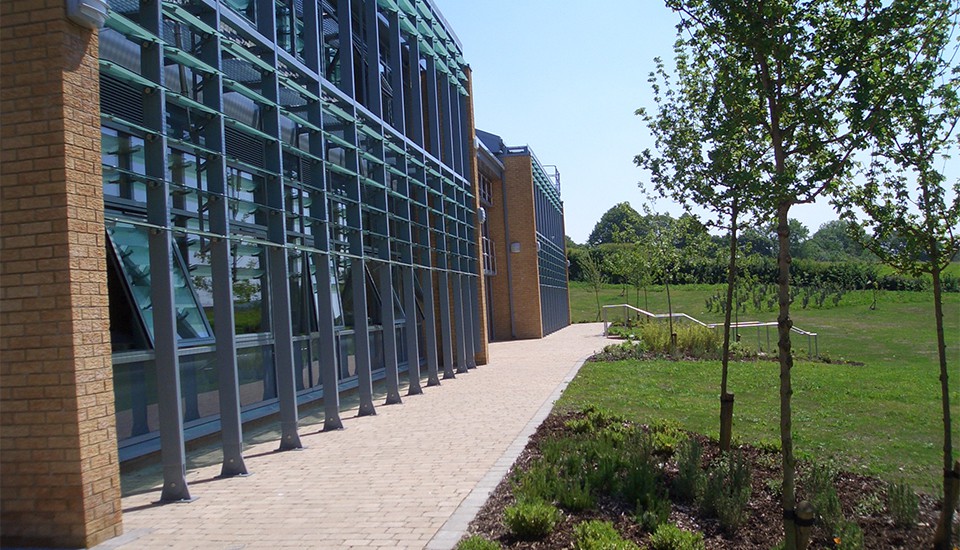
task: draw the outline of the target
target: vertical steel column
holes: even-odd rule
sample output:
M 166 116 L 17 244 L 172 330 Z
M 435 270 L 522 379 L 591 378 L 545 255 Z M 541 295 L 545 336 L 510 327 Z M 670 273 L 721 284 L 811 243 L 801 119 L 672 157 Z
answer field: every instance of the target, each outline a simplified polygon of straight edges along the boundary
M 375 116 L 382 118 L 382 98 L 379 63 L 380 62 L 378 6 L 377 0 L 365 0 L 363 16 L 367 34 L 364 38 L 367 59 L 366 74 L 367 85 L 366 90 L 367 97 L 364 103 Z
M 415 231 L 415 236 L 425 252 L 423 263 L 427 266 L 416 270 L 413 275 L 420 280 L 423 296 L 424 319 L 423 324 L 427 365 L 428 387 L 440 385 L 437 333 L 437 321 L 435 311 L 435 302 L 432 267 L 429 210 L 429 194 L 424 187 L 417 192 L 422 192 L 424 207 L 419 210 L 420 214 L 417 220 L 419 226 Z M 424 129 L 421 74 L 419 36 L 411 36 L 408 40 L 409 47 L 408 58 L 408 74 L 411 90 L 411 102 L 410 123 L 407 134 L 417 145 L 424 146 Z M 427 185 L 425 171 L 421 171 L 419 180 Z M 417 18 L 411 16 L 412 24 L 416 28 Z
M 369 328 L 365 288 L 366 284 L 364 261 L 359 258 L 351 258 L 351 280 L 354 296 L 354 329 L 355 347 L 358 381 L 358 390 L 360 401 L 358 416 L 376 415 L 376 411 L 373 402 L 372 376 L 371 367 Z M 362 234 L 357 230 L 350 238 L 352 250 L 355 245 L 355 241 L 359 241 L 362 250 Z M 356 215 L 359 219 L 359 205 L 352 210 L 357 210 Z
M 392 113 L 393 117 L 393 126 L 400 134 L 405 135 L 406 131 L 405 112 L 404 106 L 405 98 L 403 83 L 403 68 L 402 43 L 399 10 L 389 11 L 387 17 L 389 25 L 389 43 L 391 66 L 391 80 L 390 84 L 393 91 Z M 411 53 L 414 50 L 411 43 Z M 417 42 L 413 39 L 412 43 Z
M 434 199 L 439 200 L 440 212 L 434 215 L 434 230 L 436 237 L 436 249 L 437 263 L 436 267 L 439 281 L 439 303 L 444 373 L 443 378 L 448 379 L 455 378 L 454 369 L 454 356 L 451 314 L 449 268 L 444 213 L 443 199 Z
M 420 364 L 415 277 L 413 262 L 414 229 L 410 206 L 412 198 L 411 186 L 407 180 L 406 194 L 407 198 L 407 223 L 403 224 L 405 241 L 400 250 L 401 261 L 405 264 L 401 269 L 403 300 L 405 307 L 405 336 L 407 352 L 408 376 L 408 395 L 423 394 L 420 378 Z M 406 124 L 402 42 L 399 10 L 388 12 L 390 57 L 391 63 L 391 86 L 393 90 L 392 112 L 393 116 L 393 126 L 401 135 L 406 133 Z M 415 37 L 411 42 L 411 60 L 416 41 Z
M 443 234 L 447 242 L 453 242 L 453 247 L 448 244 L 446 248 L 453 257 L 452 265 L 447 264 L 452 276 L 453 309 L 451 313 L 455 327 L 455 339 L 456 369 L 458 373 L 468 372 L 466 360 L 462 282 L 460 274 L 462 270 L 459 238 L 459 203 L 456 196 L 456 188 L 452 181 L 440 179 L 441 191 L 445 198 L 451 198 L 454 205 L 452 213 L 444 200 L 444 213 L 454 218 L 458 221 L 447 225 Z M 443 138 L 440 150 L 443 163 L 452 168 L 454 163 L 452 111 L 449 80 L 439 83 L 439 113 L 436 126 L 443 128 L 438 133 L 438 138 Z
M 399 392 L 399 369 L 397 355 L 397 345 L 393 296 L 393 288 L 388 213 L 378 217 L 376 224 L 380 234 L 388 236 L 381 239 L 378 254 L 383 263 L 380 273 L 380 279 L 382 338 L 387 393 L 385 404 L 397 404 L 402 402 Z M 367 108 L 376 116 L 382 118 L 382 97 L 379 66 L 380 54 L 378 7 L 376 0 L 367 0 L 364 7 L 365 24 L 367 32 L 366 41 L 367 71 Z M 377 167 L 382 183 L 387 184 L 387 174 L 385 166 Z M 384 212 L 389 212 L 389 204 L 385 189 L 381 194 Z M 378 158 L 384 160 L 383 145 L 381 140 Z
M 442 198 L 437 209 L 439 213 L 435 215 L 433 227 L 437 237 L 435 241 L 437 260 L 436 264 L 439 286 L 440 321 L 441 343 L 444 361 L 444 379 L 455 378 L 451 319 L 450 288 L 446 240 L 445 222 L 443 215 L 445 209 Z M 423 121 L 424 133 L 429 133 L 429 149 L 436 157 L 440 157 L 440 129 L 439 118 L 440 108 L 438 95 L 436 61 L 431 55 L 426 58 L 427 100 L 426 116 Z M 438 178 L 436 191 L 443 193 L 443 183 Z M 426 131 L 429 124 L 429 132 Z
M 456 84 L 455 75 L 451 73 L 448 85 L 450 97 L 451 115 L 450 123 L 452 128 L 451 135 L 452 146 L 451 150 L 452 160 L 451 166 L 456 174 L 466 177 L 465 173 L 464 160 L 462 153 L 463 140 L 462 139 L 462 128 L 463 122 L 462 117 L 460 95 Z
M 411 92 L 411 126 L 406 134 L 410 138 L 418 145 L 424 147 L 424 129 L 422 95 L 422 88 L 419 39 L 417 36 L 411 36 L 408 41 L 409 47 L 408 58 L 409 64 L 408 68 Z M 416 18 L 411 17 L 414 26 L 416 26 Z
M 350 251 L 355 257 L 351 259 L 351 281 L 353 294 L 355 347 L 358 378 L 358 391 L 360 399 L 359 416 L 374 415 L 372 380 L 370 350 L 369 325 L 367 313 L 366 280 L 365 275 L 361 209 L 360 203 L 361 199 L 359 178 L 356 178 L 348 196 L 353 202 L 348 211 L 348 224 L 353 230 L 348 238 Z M 355 99 L 353 43 L 353 35 L 351 9 L 351 0 L 337 0 L 339 31 L 341 72 L 340 87 L 349 97 Z M 352 124 L 345 129 L 344 139 L 357 146 L 356 125 Z M 344 155 L 353 155 L 351 164 L 355 173 L 360 174 L 357 151 L 352 152 L 345 150 Z
M 286 450 L 303 448 L 297 431 L 298 419 L 289 278 L 289 267 L 287 259 L 283 173 L 279 103 L 279 79 L 276 71 L 277 57 L 275 47 L 263 52 L 260 56 L 275 70 L 262 73 L 261 94 L 274 105 L 260 110 L 263 131 L 274 138 L 264 142 L 265 169 L 273 174 L 265 178 L 267 205 L 270 209 L 268 216 L 268 240 L 275 245 L 266 247 L 268 275 L 271 300 L 271 327 L 274 337 L 274 353 L 277 389 L 280 411 L 281 439 L 279 450 Z M 272 43 L 276 44 L 275 4 L 273 0 L 258 0 L 258 28 Z
M 214 308 L 214 325 L 223 462 L 221 477 L 248 474 L 242 454 L 243 445 L 238 368 L 235 344 L 235 326 L 231 270 L 232 254 L 229 240 L 230 230 L 227 198 L 228 194 L 227 168 L 224 155 L 225 151 L 224 123 L 222 116 L 209 118 L 204 127 L 205 146 L 218 154 L 209 156 L 204 163 L 209 194 L 207 204 L 211 231 L 225 237 L 212 239 L 210 245 Z M 203 75 L 203 104 L 218 113 L 223 113 L 222 76 L 219 72 Z M 220 37 L 215 35 L 207 38 L 201 45 L 201 60 L 219 71 L 222 66 Z M 219 11 L 205 10 L 201 18 L 210 28 L 220 28 Z
M 436 62 L 433 56 L 426 56 L 426 73 L 427 105 L 424 118 L 422 122 L 424 134 L 429 133 L 429 143 L 425 143 L 424 147 L 437 158 L 441 157 L 440 148 L 440 126 L 439 122 L 440 110 L 438 92 Z
M 339 87 L 347 96 L 355 99 L 354 62 L 353 39 L 351 0 L 336 0 L 336 7 L 339 31 L 338 31 L 340 67 L 340 78 Z
M 463 256 L 461 248 L 463 242 L 460 236 L 463 227 L 458 188 L 454 181 L 444 182 L 444 192 L 446 196 L 452 195 L 452 214 L 455 219 L 448 228 L 447 239 L 451 244 L 449 253 L 453 258 L 453 302 L 454 308 L 453 313 L 456 336 L 456 355 L 457 373 L 468 373 L 466 345 L 467 341 L 466 335 L 465 310 L 463 280 Z
M 423 393 L 420 381 L 420 368 L 419 343 L 417 321 L 417 307 L 415 290 L 414 269 L 411 265 L 406 265 L 401 268 L 404 302 L 406 306 L 405 317 L 405 329 L 408 366 L 408 395 L 417 395 Z M 404 255 L 404 260 L 407 264 L 412 262 L 412 257 L 407 251 Z
M 402 402 L 399 391 L 399 369 L 397 355 L 396 320 L 394 306 L 392 283 L 392 272 L 391 263 L 384 262 L 380 270 L 380 279 L 379 283 L 381 296 L 382 335 L 385 371 L 385 379 L 387 390 L 385 405 L 398 404 Z M 389 256 L 389 242 L 386 247 Z
M 485 330 L 481 323 L 480 314 L 481 302 L 479 298 L 479 284 L 481 275 L 475 275 L 470 278 L 470 285 L 469 289 L 470 293 L 472 308 L 473 339 L 474 343 L 473 355 L 471 355 L 471 368 L 477 366 L 476 357 L 481 340 L 482 342 L 481 331 Z M 483 271 L 477 271 L 482 268 L 476 260 L 474 260 L 474 273 L 480 273 Z
M 185 477 L 185 457 L 179 364 L 173 277 L 172 237 L 170 231 L 163 229 L 150 229 L 148 238 L 152 312 L 154 329 L 154 337 L 163 484 L 160 501 L 187 501 L 191 499 Z M 169 183 L 166 179 L 167 153 L 167 141 L 164 133 L 166 121 L 163 48 L 161 43 L 144 42 L 141 51 L 141 69 L 143 77 L 158 85 L 145 91 L 143 107 L 145 126 L 154 132 L 145 136 L 144 147 L 145 174 L 152 180 L 147 186 L 147 221 L 155 226 L 166 228 L 170 225 Z M 140 6 L 141 25 L 157 36 L 163 36 L 163 24 L 160 0 L 144 0 Z
M 320 373 L 323 390 L 324 418 L 324 431 L 344 429 L 339 412 L 340 405 L 339 398 L 338 367 L 335 328 L 333 316 L 333 303 L 330 287 L 332 278 L 329 231 L 330 216 L 328 211 L 326 171 L 322 162 L 310 162 L 306 168 L 313 186 L 324 190 L 323 200 L 312 199 L 310 207 L 310 217 L 321 220 L 324 224 L 312 227 L 315 248 L 326 253 L 311 255 L 315 264 L 318 319 L 318 339 L 321 365 Z M 303 54 L 306 65 L 323 78 L 321 11 L 317 1 L 304 2 L 304 49 Z M 309 152 L 316 157 L 326 159 L 323 134 L 312 130 L 309 135 Z M 320 102 L 309 100 L 307 107 L 307 120 L 315 126 L 322 128 L 323 116 Z M 307 86 L 308 90 L 318 97 L 322 97 L 322 88 L 319 80 L 311 80 Z

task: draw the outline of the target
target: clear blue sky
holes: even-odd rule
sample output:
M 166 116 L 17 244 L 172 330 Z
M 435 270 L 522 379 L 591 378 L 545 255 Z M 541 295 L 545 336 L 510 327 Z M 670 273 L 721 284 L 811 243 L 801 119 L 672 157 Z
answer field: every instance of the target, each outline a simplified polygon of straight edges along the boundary
M 567 0 L 433 0 L 462 42 L 465 60 L 472 67 L 476 126 L 501 136 L 508 145 L 529 145 L 543 164 L 556 165 L 560 171 L 567 233 L 575 242 L 584 243 L 596 222 L 613 205 L 627 200 L 639 212 L 645 200 L 638 185 L 647 175 L 633 163 L 634 155 L 655 144 L 641 119 L 633 113 L 640 107 L 654 108 L 648 80 L 656 55 L 671 61 L 677 17 L 659 2 L 652 0 L 603 0 L 596 2 L 575 2 Z M 824 222 L 837 218 L 828 205 L 797 206 L 790 212 L 813 232 Z M 677 215 L 683 210 L 661 198 L 655 208 Z

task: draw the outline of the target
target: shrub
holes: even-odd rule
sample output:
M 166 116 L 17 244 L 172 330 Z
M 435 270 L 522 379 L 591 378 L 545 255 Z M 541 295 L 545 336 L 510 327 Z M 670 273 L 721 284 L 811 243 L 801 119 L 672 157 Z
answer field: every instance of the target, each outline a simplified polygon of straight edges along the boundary
M 841 521 L 834 537 L 834 542 L 838 550 L 862 550 L 864 547 L 864 539 L 862 530 L 855 522 L 849 521 Z
M 686 434 L 682 431 L 680 425 L 676 421 L 658 420 L 653 422 L 650 426 L 654 451 L 668 454 L 672 454 L 680 443 L 687 438 Z
M 696 439 L 688 438 L 679 445 L 675 455 L 678 469 L 678 473 L 673 482 L 673 490 L 676 498 L 681 501 L 692 502 L 696 499 L 698 492 L 702 490 L 705 475 L 701 465 L 703 450 L 702 446 Z
M 888 488 L 888 501 L 887 505 L 893 517 L 895 525 L 902 528 L 908 528 L 916 525 L 919 517 L 919 500 L 916 494 L 906 484 L 897 482 L 892 484 Z
M 650 540 L 650 550 L 705 550 L 705 543 L 702 534 L 682 530 L 673 524 L 665 523 L 656 529 Z
M 515 478 L 513 490 L 514 496 L 519 500 L 535 501 L 539 500 L 548 502 L 553 500 L 556 492 L 556 486 L 557 476 L 555 470 L 541 460 L 532 463 L 526 471 L 521 473 Z
M 474 535 L 460 541 L 455 548 L 455 550 L 501 550 L 501 545 L 497 542 L 488 540 L 478 535 Z
M 596 500 L 590 489 L 589 483 L 583 479 L 578 477 L 571 479 L 564 479 L 559 481 L 556 486 L 556 500 L 559 505 L 566 509 L 574 512 L 588 510 L 595 506 Z
M 512 535 L 521 540 L 536 540 L 541 539 L 550 534 L 562 517 L 561 512 L 555 507 L 542 501 L 521 501 L 516 504 L 508 507 L 504 511 L 504 523 Z
M 729 530 L 735 530 L 746 520 L 746 507 L 752 493 L 751 479 L 752 475 L 749 461 L 739 452 L 732 452 L 721 456 L 711 468 L 707 475 L 703 490 L 698 503 L 702 513 L 708 516 L 718 517 L 722 528 Z
M 829 535 L 836 535 L 844 520 L 840 501 L 833 483 L 834 473 L 830 466 L 822 464 L 814 464 L 804 473 L 804 486 L 808 499 L 815 509 L 822 529 Z
M 616 530 L 612 523 L 608 521 L 591 520 L 579 523 L 574 528 L 574 549 L 579 550 L 629 550 L 638 549 L 637 545 L 632 542 L 624 540 Z
M 638 500 L 635 516 L 636 521 L 640 524 L 643 529 L 649 532 L 654 532 L 660 525 L 664 524 L 668 521 L 671 508 L 671 502 L 665 495 L 659 492 L 654 492 L 648 498 Z

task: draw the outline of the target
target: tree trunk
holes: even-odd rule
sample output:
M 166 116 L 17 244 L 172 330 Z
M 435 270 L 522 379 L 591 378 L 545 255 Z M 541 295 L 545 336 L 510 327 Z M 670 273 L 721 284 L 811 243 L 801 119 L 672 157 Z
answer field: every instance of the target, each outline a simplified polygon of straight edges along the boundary
M 795 513 L 796 504 L 795 489 L 795 460 L 793 452 L 791 406 L 792 389 L 791 382 L 791 371 L 793 364 L 790 333 L 792 326 L 790 314 L 789 272 L 791 261 L 789 246 L 789 233 L 788 216 L 791 202 L 783 202 L 778 207 L 778 241 L 779 245 L 778 264 L 778 292 L 779 304 L 778 327 L 778 353 L 780 368 L 780 425 L 783 479 L 782 501 L 783 509 L 783 519 L 786 550 L 797 550 L 797 543 Z
M 958 485 L 960 485 L 960 464 L 954 464 L 952 446 L 952 434 L 946 349 L 943 322 L 940 263 L 935 242 L 931 248 L 931 256 L 935 315 L 940 373 L 944 436 L 943 451 L 943 498 L 940 517 L 932 545 L 938 550 L 949 550 L 954 511 L 958 504 Z
M 720 447 L 722 451 L 729 451 L 732 434 L 732 418 L 734 403 L 734 395 L 727 391 L 731 325 L 731 309 L 726 307 L 724 323 L 724 337 L 722 353 L 722 370 L 720 400 Z M 730 252 L 727 277 L 727 303 L 732 302 L 734 287 L 736 279 L 737 227 L 738 207 L 735 200 L 731 210 L 730 243 Z
M 670 347 L 670 355 L 673 356 L 676 352 L 676 342 L 677 344 L 676 336 L 674 332 L 674 326 L 672 312 L 672 301 L 668 282 L 665 277 L 664 281 L 668 304 L 669 337 Z
M 597 304 L 597 322 L 601 321 L 601 313 L 602 309 L 599 294 L 600 289 L 598 285 L 595 288 L 595 293 Z

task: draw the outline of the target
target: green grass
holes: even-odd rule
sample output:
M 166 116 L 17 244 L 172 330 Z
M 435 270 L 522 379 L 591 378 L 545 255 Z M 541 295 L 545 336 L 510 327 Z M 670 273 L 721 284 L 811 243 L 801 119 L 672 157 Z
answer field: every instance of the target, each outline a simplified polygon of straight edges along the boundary
M 885 291 L 879 292 L 877 309 L 871 311 L 872 293 L 868 291 L 853 291 L 845 294 L 837 307 L 803 309 L 796 304 L 791 308 L 791 316 L 796 327 L 818 334 L 817 343 L 820 352 L 834 360 L 856 361 L 875 366 L 883 365 L 937 370 L 936 335 L 933 314 L 932 293 Z M 723 290 L 723 286 L 701 285 L 670 287 L 674 312 L 686 313 L 704 322 L 723 322 L 722 313 L 706 311 L 705 301 L 708 296 Z M 955 365 L 960 358 L 960 293 L 944 294 L 944 317 L 949 361 Z M 593 291 L 584 284 L 573 282 L 570 287 L 571 319 L 575 322 L 595 322 L 597 308 Z M 641 291 L 638 307 L 657 313 L 667 313 L 667 301 L 663 286 L 650 288 L 646 301 Z M 634 290 L 628 287 L 628 298 L 623 297 L 619 285 L 607 285 L 601 292 L 601 304 L 608 305 L 637 302 Z M 759 338 L 763 348 L 767 349 L 767 329 L 748 329 L 741 329 L 741 342 L 755 347 Z M 747 314 L 739 313 L 739 321 L 776 322 L 777 311 L 753 312 L 752 307 Z M 807 352 L 807 338 L 794 334 L 793 345 L 799 351 Z M 770 346 L 776 346 L 776 328 L 769 327 Z
M 793 370 L 795 447 L 800 456 L 838 459 L 851 470 L 890 479 L 902 479 L 918 489 L 937 494 L 941 476 L 943 431 L 931 293 L 881 292 L 876 311 L 869 308 L 873 296 L 867 291 L 846 294 L 837 307 L 814 309 L 791 308 L 795 326 L 818 333 L 819 350 L 834 359 L 863 362 L 859 366 L 798 362 Z M 573 409 L 592 404 L 641 422 L 665 419 L 677 420 L 687 429 L 715 436 L 718 431 L 720 363 L 714 362 L 628 361 L 586 364 L 558 403 L 558 409 Z M 736 393 L 734 436 L 747 443 L 779 443 L 779 368 L 773 361 L 732 364 L 729 389 Z M 948 294 L 944 306 L 954 425 L 960 425 L 960 378 L 957 367 L 960 355 L 960 294 Z M 704 299 L 721 287 L 686 286 L 671 288 L 675 312 L 685 312 L 706 322 L 722 322 L 721 313 L 705 311 Z M 571 308 L 574 321 L 593 321 L 597 313 L 593 291 L 576 282 L 571 287 Z M 650 311 L 666 312 L 666 295 L 660 288 L 648 294 Z M 625 302 L 619 285 L 605 288 L 600 299 L 609 304 Z M 776 312 L 740 314 L 741 320 L 775 321 Z M 756 329 L 746 329 L 741 337 L 746 344 L 757 341 Z M 806 352 L 806 338 L 793 337 L 796 352 Z M 960 449 L 960 430 L 954 430 L 954 450 Z M 776 340 L 775 328 L 771 328 L 771 344 Z M 639 307 L 645 307 L 642 292 Z M 631 289 L 630 304 L 636 300 Z
M 912 379 L 896 369 L 872 369 L 860 366 L 798 362 L 793 372 L 793 412 L 795 448 L 799 456 L 822 460 L 835 457 L 851 470 L 888 479 L 903 479 L 921 490 L 932 491 L 940 479 L 942 431 L 938 382 L 934 376 Z M 659 360 L 585 364 L 557 404 L 558 410 L 575 410 L 591 405 L 646 424 L 662 418 L 677 421 L 686 429 L 716 437 L 718 433 L 718 391 L 720 371 L 719 362 L 679 362 Z M 734 435 L 740 441 L 756 444 L 779 444 L 779 369 L 775 362 L 731 363 L 730 390 L 736 393 Z M 958 392 L 953 391 L 953 417 L 960 415 Z M 955 449 L 960 439 L 955 437 Z

